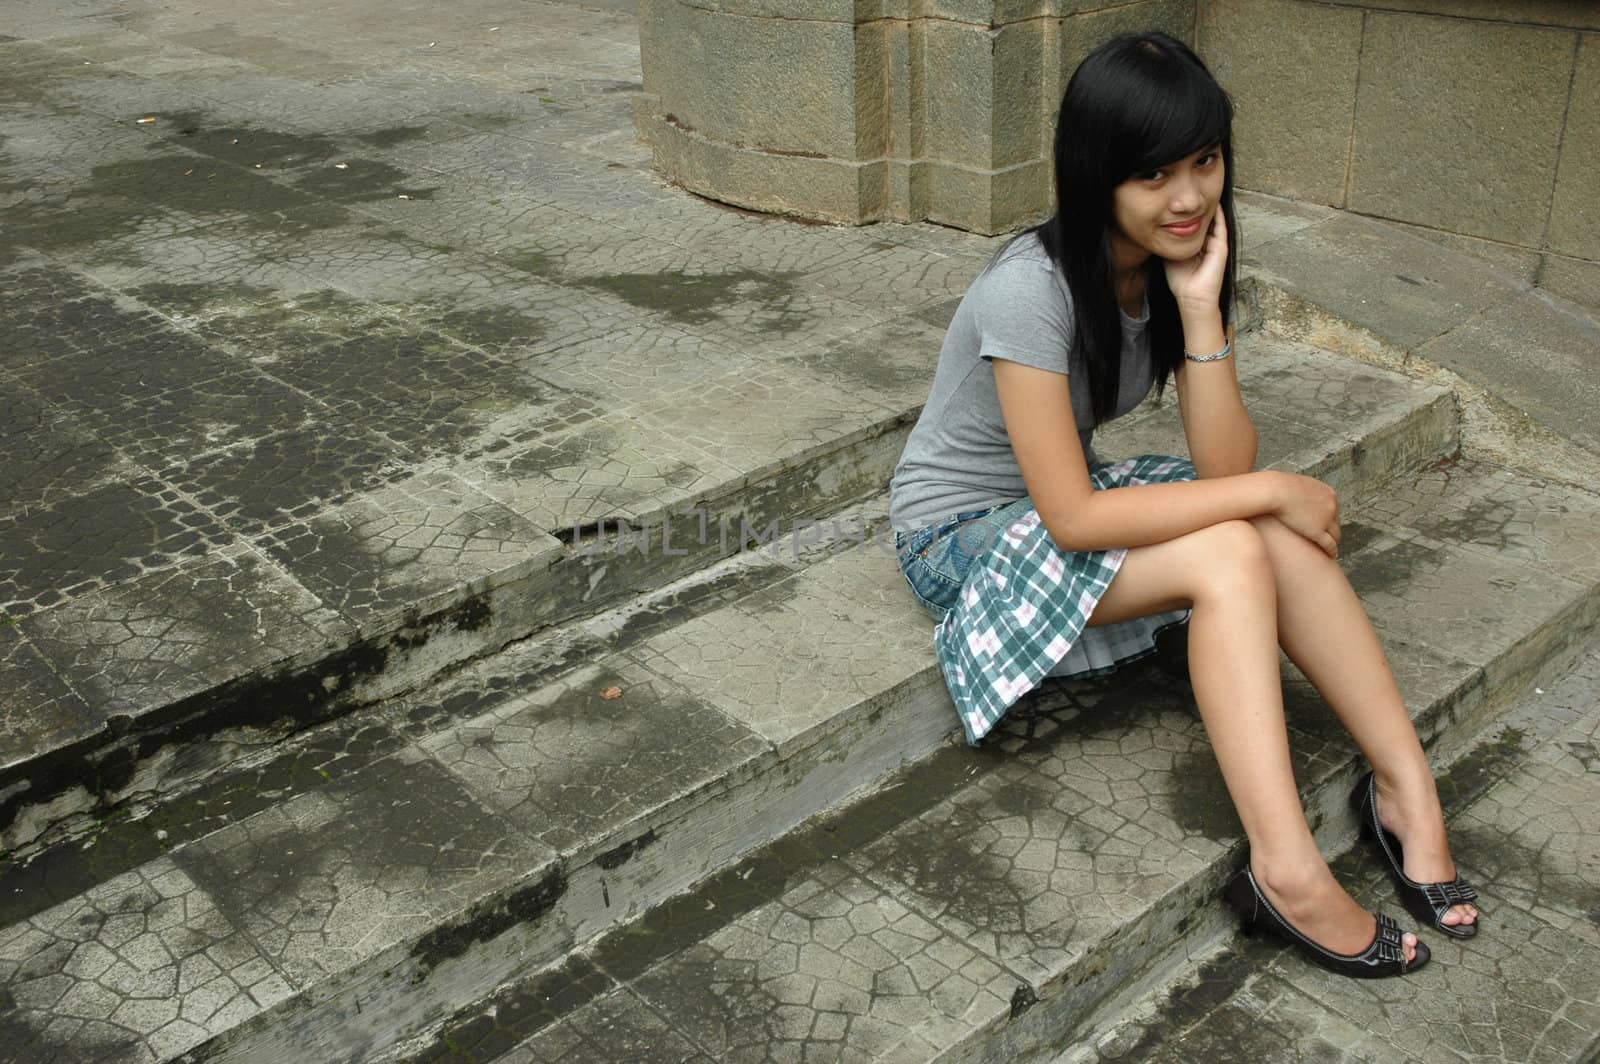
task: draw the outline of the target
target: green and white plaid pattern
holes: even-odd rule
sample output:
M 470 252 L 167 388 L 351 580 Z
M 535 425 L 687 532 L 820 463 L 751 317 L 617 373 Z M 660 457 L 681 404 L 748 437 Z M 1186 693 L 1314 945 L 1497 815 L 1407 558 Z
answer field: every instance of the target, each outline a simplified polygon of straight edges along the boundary
M 934 631 L 938 659 L 970 744 L 977 745 L 1015 702 L 1047 676 L 1093 676 L 1152 652 L 1156 631 L 1187 619 L 1188 610 L 1087 629 L 1087 622 L 1126 557 L 1126 550 L 1063 552 L 1056 545 L 1029 503 L 967 574 L 957 602 Z M 1196 479 L 1195 469 L 1187 459 L 1162 455 L 1147 455 L 1090 468 L 1094 489 Z

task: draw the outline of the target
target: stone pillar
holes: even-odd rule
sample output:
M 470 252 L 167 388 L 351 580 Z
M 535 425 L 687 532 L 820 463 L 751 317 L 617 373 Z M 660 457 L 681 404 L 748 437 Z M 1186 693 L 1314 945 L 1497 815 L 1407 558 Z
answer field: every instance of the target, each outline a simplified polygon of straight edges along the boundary
M 1070 71 L 1098 42 L 1129 29 L 1155 28 L 1192 40 L 1193 0 L 768 0 L 640 0 L 640 26 L 644 89 L 636 104 L 636 123 L 661 172 L 690 191 L 747 208 L 846 223 L 929 220 L 986 234 L 1002 233 L 1042 216 L 1050 207 L 1050 150 L 1056 107 Z

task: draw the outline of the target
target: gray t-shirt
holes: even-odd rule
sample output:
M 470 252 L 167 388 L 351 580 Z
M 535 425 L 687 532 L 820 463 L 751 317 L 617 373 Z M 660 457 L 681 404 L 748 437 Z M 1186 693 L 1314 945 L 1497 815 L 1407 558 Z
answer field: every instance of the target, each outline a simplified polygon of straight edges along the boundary
M 952 319 L 945 338 L 929 396 L 893 474 L 890 491 L 891 527 L 901 531 L 937 524 L 961 512 L 984 509 L 1023 497 L 1028 493 L 1006 431 L 990 359 L 997 357 L 1057 372 L 1086 382 L 1086 368 L 1072 351 L 1073 327 L 1070 291 L 1035 235 L 1028 235 L 1007 249 L 1002 259 L 971 285 Z M 1120 311 L 1122 329 L 1121 378 L 1115 417 L 1127 413 L 1141 402 L 1155 383 L 1147 335 L 1148 301 L 1137 320 Z M 1090 443 L 1093 421 L 1090 391 L 1086 383 L 1072 389 L 1073 413 L 1087 459 L 1095 461 Z

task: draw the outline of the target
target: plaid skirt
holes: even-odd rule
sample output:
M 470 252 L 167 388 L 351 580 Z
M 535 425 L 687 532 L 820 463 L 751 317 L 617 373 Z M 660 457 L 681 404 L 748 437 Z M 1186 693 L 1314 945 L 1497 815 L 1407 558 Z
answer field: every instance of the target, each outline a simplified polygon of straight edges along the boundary
M 895 534 L 900 566 L 920 604 L 939 622 L 934 633 L 936 655 L 969 743 L 976 746 L 1016 701 L 1047 677 L 1085 677 L 1103 674 L 1154 651 L 1156 635 L 1165 628 L 1188 621 L 1188 610 L 1154 615 L 1106 626 L 1088 627 L 1086 623 L 1126 557 L 1126 549 L 1063 552 L 1054 544 L 1028 496 L 991 509 L 959 514 L 944 524 Z M 1094 489 L 1196 479 L 1191 462 L 1174 456 L 1146 455 L 1114 463 L 1092 465 L 1090 472 Z

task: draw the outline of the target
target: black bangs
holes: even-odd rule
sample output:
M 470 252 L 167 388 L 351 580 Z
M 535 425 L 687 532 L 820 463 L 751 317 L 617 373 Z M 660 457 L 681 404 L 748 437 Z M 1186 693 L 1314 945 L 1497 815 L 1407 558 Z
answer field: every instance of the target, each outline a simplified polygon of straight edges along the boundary
M 1182 54 L 1145 43 L 1125 49 L 1118 58 L 1126 69 L 1108 73 L 1121 90 L 1120 105 L 1106 115 L 1109 120 L 1110 160 L 1120 172 L 1112 178 L 1116 181 L 1172 163 L 1205 148 L 1222 145 L 1231 138 L 1232 106 L 1224 91 L 1204 68 L 1190 62 Z
M 1203 149 L 1223 145 L 1231 133 L 1231 106 L 1226 96 L 1216 91 L 1198 91 L 1200 86 L 1185 86 L 1160 101 L 1143 116 L 1151 128 L 1136 135 L 1134 143 L 1143 149 L 1126 170 L 1125 177 L 1173 163 Z M 1205 78 L 1212 90 L 1216 89 L 1215 83 Z

